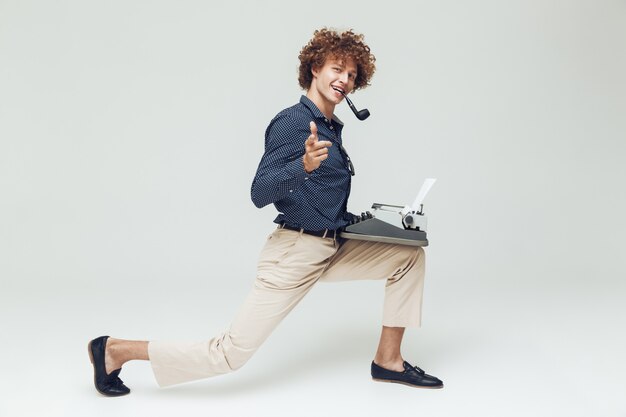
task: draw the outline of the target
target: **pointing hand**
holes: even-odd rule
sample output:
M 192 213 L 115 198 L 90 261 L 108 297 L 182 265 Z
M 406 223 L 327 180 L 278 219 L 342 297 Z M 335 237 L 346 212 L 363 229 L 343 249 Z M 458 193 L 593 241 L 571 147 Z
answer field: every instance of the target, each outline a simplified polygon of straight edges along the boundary
M 332 146 L 332 142 L 328 141 L 318 141 L 317 126 L 312 120 L 310 123 L 310 131 L 311 133 L 305 142 L 305 153 L 303 156 L 304 169 L 308 174 L 319 167 L 322 161 L 328 158 L 328 147 Z

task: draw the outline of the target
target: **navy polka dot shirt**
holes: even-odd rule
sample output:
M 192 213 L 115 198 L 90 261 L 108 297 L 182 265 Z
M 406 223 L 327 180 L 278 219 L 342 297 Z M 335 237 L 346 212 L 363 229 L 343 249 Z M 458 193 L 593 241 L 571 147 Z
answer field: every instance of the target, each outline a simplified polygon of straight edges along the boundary
M 265 132 L 265 151 L 252 184 L 251 195 L 253 203 L 260 208 L 272 203 L 280 213 L 274 222 L 314 231 L 340 228 L 348 224 L 352 215 L 347 212 L 347 201 L 350 193 L 351 177 L 347 163 L 339 149 L 343 124 L 335 115 L 332 120 L 328 120 L 309 98 L 302 96 L 299 103 L 280 112 L 270 123 Z M 320 167 L 309 174 L 304 170 L 303 159 L 305 148 L 304 144 L 310 133 L 309 121 L 313 121 L 317 124 L 319 140 L 327 140 L 334 143 L 329 149 L 329 157 L 321 163 Z

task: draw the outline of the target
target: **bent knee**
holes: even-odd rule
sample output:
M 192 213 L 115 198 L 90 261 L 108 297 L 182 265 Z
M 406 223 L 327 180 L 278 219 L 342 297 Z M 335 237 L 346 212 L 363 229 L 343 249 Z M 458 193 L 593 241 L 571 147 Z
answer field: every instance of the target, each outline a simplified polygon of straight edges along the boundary
M 422 247 L 406 246 L 402 247 L 401 261 L 397 264 L 398 268 L 391 279 L 390 282 L 396 281 L 400 279 L 411 270 L 423 269 L 425 264 L 425 252 Z
M 417 264 L 424 263 L 425 257 L 425 252 L 422 247 L 418 247 L 406 246 L 405 252 L 406 254 L 407 267 L 412 267 Z

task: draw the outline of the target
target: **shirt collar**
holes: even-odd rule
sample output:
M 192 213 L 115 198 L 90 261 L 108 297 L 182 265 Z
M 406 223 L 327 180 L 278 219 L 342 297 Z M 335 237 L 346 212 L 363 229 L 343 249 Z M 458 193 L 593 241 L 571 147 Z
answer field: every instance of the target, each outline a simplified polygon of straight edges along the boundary
M 313 115 L 316 119 L 326 119 L 325 115 L 319 109 L 314 102 L 304 95 L 301 95 L 300 103 L 307 107 L 311 111 Z M 344 125 L 342 121 L 335 115 L 331 118 L 342 127 Z

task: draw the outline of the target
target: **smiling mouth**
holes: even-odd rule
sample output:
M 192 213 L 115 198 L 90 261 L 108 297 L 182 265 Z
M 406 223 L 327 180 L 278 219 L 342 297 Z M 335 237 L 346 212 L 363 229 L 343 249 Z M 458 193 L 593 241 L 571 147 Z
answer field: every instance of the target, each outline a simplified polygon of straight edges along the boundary
M 334 90 L 340 93 L 345 96 L 345 91 L 338 87 L 332 86 L 331 86 Z

